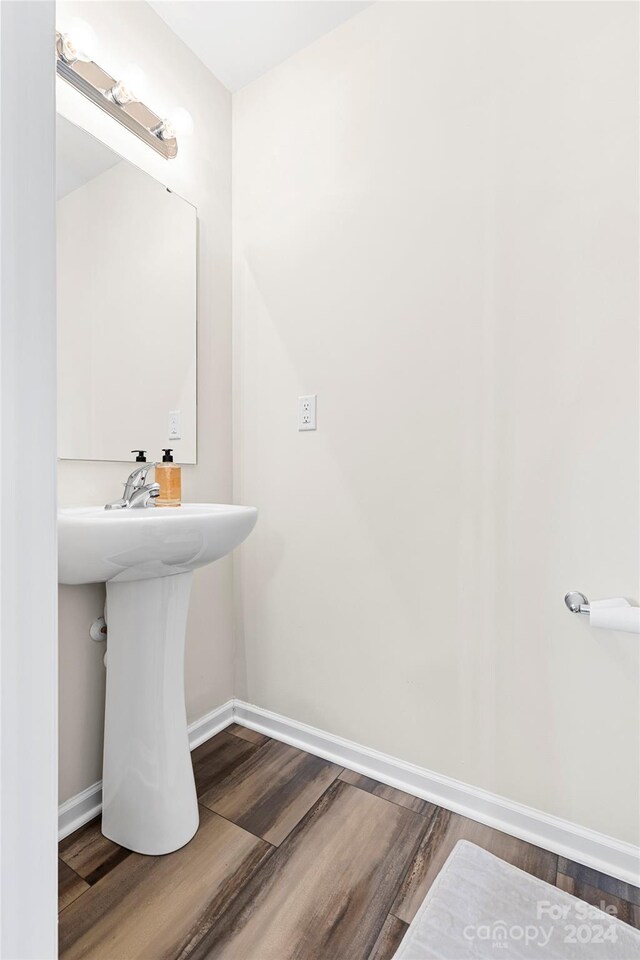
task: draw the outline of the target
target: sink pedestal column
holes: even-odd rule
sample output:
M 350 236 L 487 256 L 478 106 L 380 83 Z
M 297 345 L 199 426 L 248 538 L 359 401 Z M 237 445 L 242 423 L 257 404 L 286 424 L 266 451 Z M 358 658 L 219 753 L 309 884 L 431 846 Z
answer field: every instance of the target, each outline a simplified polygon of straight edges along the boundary
M 184 692 L 184 645 L 189 598 L 193 574 L 188 572 L 171 576 L 142 580 L 107 582 L 108 645 L 104 749 L 102 831 L 105 836 L 128 849 L 148 855 L 166 854 L 183 846 L 194 836 L 200 822 L 188 740 Z

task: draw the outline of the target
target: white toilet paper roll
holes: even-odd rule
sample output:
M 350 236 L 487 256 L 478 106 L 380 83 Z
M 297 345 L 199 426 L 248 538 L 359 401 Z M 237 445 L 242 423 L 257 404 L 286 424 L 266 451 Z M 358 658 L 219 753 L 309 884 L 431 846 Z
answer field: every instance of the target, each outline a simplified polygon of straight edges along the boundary
M 640 607 L 632 607 L 625 598 L 611 598 L 609 599 L 590 602 L 590 626 L 595 627 L 633 633 L 640 633 Z

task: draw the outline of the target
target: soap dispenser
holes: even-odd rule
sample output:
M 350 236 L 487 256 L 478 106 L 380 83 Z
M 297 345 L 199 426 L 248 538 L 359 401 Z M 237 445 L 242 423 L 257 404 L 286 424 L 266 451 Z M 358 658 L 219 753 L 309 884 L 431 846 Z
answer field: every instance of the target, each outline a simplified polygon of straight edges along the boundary
M 155 503 L 157 507 L 178 507 L 181 503 L 181 467 L 173 462 L 172 448 L 163 448 L 162 462 L 155 464 L 155 479 L 161 488 Z

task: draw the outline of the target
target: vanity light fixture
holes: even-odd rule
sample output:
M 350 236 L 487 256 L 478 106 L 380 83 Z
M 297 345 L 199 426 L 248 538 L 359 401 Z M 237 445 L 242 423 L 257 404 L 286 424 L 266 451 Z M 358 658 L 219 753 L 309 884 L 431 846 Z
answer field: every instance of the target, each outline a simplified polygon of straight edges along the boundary
M 58 75 L 107 113 L 167 159 L 175 158 L 178 150 L 176 134 L 177 129 L 187 135 L 192 131 L 193 123 L 190 113 L 180 107 L 176 112 L 177 124 L 173 124 L 170 119 L 159 116 L 138 99 L 135 92 L 125 79 L 117 80 L 81 51 L 80 38 L 75 39 L 75 35 L 56 32 L 56 62 Z M 130 71 L 133 75 L 144 77 L 139 68 L 131 67 Z

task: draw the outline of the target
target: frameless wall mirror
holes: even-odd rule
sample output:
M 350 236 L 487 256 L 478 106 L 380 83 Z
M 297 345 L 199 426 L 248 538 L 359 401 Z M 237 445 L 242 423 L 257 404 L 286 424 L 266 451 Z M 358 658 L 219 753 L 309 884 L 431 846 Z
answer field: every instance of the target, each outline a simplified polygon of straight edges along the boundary
M 147 449 L 149 461 L 159 460 L 162 447 L 173 447 L 176 463 L 196 463 L 196 208 L 60 115 L 57 119 L 57 263 L 58 301 L 58 455 L 63 459 L 131 461 L 133 449 Z

